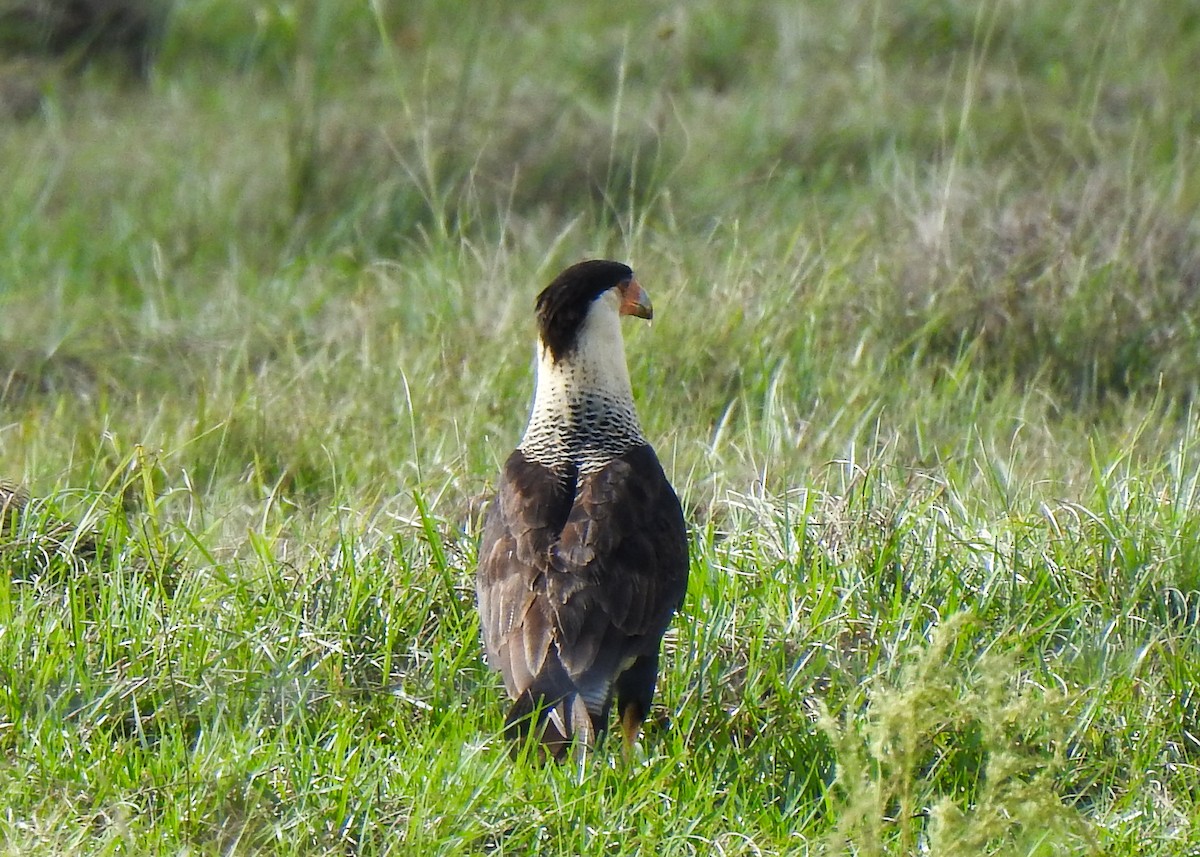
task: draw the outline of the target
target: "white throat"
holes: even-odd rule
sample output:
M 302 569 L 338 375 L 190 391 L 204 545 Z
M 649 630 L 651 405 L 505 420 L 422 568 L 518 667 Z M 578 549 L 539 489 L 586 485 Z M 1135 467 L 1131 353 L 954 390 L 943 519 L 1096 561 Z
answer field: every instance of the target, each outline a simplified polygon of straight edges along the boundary
M 537 345 L 536 387 L 529 421 L 519 447 L 529 459 L 558 470 L 573 463 L 582 474 L 594 471 L 625 451 L 645 443 L 635 411 L 620 325 L 619 298 L 614 289 L 596 299 L 581 326 L 573 350 L 557 362 L 540 339 Z

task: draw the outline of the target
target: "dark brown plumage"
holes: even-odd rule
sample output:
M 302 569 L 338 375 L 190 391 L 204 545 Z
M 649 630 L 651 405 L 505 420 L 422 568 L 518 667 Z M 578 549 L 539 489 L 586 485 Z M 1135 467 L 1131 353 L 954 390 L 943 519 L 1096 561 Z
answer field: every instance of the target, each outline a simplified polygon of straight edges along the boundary
M 626 743 L 632 744 L 649 710 L 655 689 L 661 640 L 685 593 L 688 567 L 686 530 L 680 504 L 636 419 L 620 335 L 619 314 L 650 316 L 649 301 L 626 265 L 593 260 L 565 270 L 538 298 L 539 355 L 537 389 L 526 435 L 506 463 L 484 527 L 477 578 L 482 633 L 489 664 L 501 673 L 513 704 L 506 721 L 506 735 L 517 740 L 534 730 L 546 755 L 563 760 L 573 741 L 588 747 L 605 733 L 614 696 Z

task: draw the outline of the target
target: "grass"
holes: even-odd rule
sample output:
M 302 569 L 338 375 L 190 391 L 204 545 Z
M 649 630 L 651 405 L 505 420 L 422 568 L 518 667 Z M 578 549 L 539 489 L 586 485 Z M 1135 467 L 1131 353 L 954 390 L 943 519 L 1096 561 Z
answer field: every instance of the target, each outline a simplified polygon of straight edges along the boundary
M 0 846 L 10 854 L 1193 854 L 1197 848 L 1200 487 L 1194 396 L 1200 373 L 1195 139 L 1200 19 L 1183 3 L 1077 3 L 1069 11 L 1015 0 L 822 4 L 608 4 L 602 12 L 537 1 L 465 21 L 447 5 L 196 1 L 175 7 L 147 82 L 129 81 L 119 58 L 37 78 L 35 113 L 0 127 L 0 479 L 24 484 L 31 498 L 5 507 L 0 543 Z M 607 747 L 582 767 L 514 765 L 502 742 L 503 691 L 481 660 L 472 583 L 481 505 L 521 429 L 531 389 L 532 297 L 565 264 L 595 254 L 631 261 L 659 311 L 654 325 L 627 327 L 628 355 L 643 421 L 687 507 L 693 547 L 690 593 L 668 639 L 658 702 L 633 765 Z

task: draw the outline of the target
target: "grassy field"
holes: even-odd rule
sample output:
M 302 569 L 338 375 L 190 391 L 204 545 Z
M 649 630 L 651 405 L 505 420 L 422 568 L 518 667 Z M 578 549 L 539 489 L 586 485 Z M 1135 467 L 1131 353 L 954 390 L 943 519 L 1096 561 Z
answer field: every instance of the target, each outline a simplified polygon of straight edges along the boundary
M 0 91 L 34 93 L 31 110 L 0 115 L 0 480 L 22 485 L 0 528 L 0 854 L 1196 855 L 1200 844 L 1200 436 L 1193 406 L 1200 370 L 1200 8 L 1174 0 L 755 2 L 477 4 L 468 18 L 451 1 L 179 3 L 147 80 L 131 79 L 111 57 L 70 73 L 27 56 L 0 64 Z M 480 509 L 523 425 L 531 391 L 532 298 L 563 265 L 594 255 L 629 261 L 656 304 L 654 325 L 627 325 L 628 358 L 644 424 L 687 507 L 693 547 L 690 593 L 669 637 L 659 700 L 634 763 L 609 745 L 582 766 L 514 765 L 499 735 L 506 701 L 481 656 L 472 585 Z

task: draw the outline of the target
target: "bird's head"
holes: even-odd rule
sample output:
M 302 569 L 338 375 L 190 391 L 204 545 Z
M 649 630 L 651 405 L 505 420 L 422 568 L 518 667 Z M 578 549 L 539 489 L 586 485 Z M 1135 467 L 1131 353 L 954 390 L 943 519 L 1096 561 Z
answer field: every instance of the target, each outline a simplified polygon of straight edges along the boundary
M 559 274 L 538 296 L 536 313 L 540 341 L 555 363 L 569 357 L 586 337 L 589 329 L 597 326 L 611 328 L 620 315 L 631 315 L 646 319 L 652 319 L 653 311 L 649 297 L 634 277 L 633 271 L 622 263 L 603 260 L 589 260 L 572 265 Z

